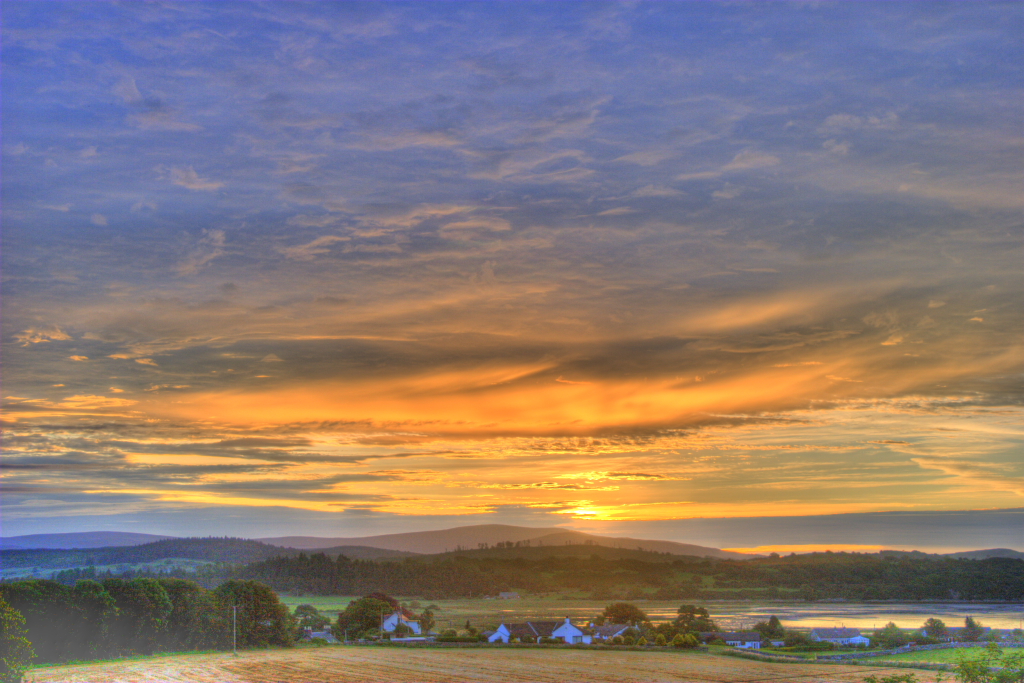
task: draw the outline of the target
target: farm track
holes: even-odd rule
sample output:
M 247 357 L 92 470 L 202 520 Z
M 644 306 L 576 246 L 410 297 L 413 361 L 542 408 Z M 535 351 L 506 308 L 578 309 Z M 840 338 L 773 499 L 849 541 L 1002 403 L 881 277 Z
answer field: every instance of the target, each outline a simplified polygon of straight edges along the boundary
M 58 666 L 34 669 L 25 676 L 26 683 L 373 683 L 452 683 L 466 681 L 485 683 L 504 683 L 584 681 L 600 683 L 678 682 L 684 683 L 860 683 L 869 674 L 903 673 L 907 670 L 847 665 L 793 664 L 768 663 L 709 654 L 694 653 L 545 649 L 331 647 L 241 652 L 238 658 L 226 653 L 167 656 L 132 661 Z M 914 671 L 920 683 L 934 682 L 936 672 Z

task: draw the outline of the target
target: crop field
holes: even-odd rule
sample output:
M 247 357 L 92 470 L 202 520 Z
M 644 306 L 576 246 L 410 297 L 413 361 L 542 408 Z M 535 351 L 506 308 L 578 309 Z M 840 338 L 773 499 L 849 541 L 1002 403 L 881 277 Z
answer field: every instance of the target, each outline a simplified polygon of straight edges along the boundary
M 24 680 L 33 683 L 108 683 L 131 682 L 248 683 L 388 682 L 395 683 L 469 681 L 488 683 L 588 681 L 599 683 L 656 682 L 665 681 L 704 683 L 861 683 L 867 675 L 882 676 L 907 670 L 847 665 L 768 663 L 695 652 L 649 652 L 571 649 L 479 648 L 334 647 L 241 652 L 237 657 L 227 653 L 164 656 L 134 660 L 37 668 L 30 671 Z M 915 671 L 919 683 L 935 683 L 937 672 Z

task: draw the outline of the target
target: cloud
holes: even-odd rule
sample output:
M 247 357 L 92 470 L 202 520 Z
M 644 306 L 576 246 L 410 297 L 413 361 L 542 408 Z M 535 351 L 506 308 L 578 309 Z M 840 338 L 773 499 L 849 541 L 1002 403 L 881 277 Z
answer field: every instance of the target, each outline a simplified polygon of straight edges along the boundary
M 215 190 L 223 186 L 223 182 L 208 180 L 210 179 L 201 178 L 191 165 L 187 167 L 175 167 L 170 170 L 173 183 L 192 190 L 209 191 Z
M 102 226 L 108 226 L 108 219 L 103 214 L 95 213 L 91 215 L 90 221 L 93 225 Z
M 780 159 L 776 156 L 754 150 L 744 150 L 735 155 L 731 162 L 722 167 L 723 172 L 747 170 L 765 168 L 780 164 Z
M 69 357 L 69 360 L 76 361 L 88 361 L 89 359 L 88 357 L 80 355 L 73 355 Z
M 112 92 L 120 98 L 126 103 L 135 103 L 142 100 L 142 96 L 137 87 L 135 79 L 130 76 L 124 76 L 112 87 Z
M 290 247 L 278 247 L 279 252 L 289 259 L 304 261 L 308 261 L 312 260 L 319 255 L 330 253 L 329 245 L 339 242 L 349 241 L 351 237 L 346 237 L 331 235 L 326 235 L 317 238 L 306 244 Z
M 56 326 L 52 326 L 44 328 L 30 328 L 14 335 L 14 339 L 21 342 L 21 346 L 26 347 L 34 344 L 45 343 L 53 341 L 62 341 L 71 340 L 72 337 Z
M 177 265 L 176 269 L 179 274 L 186 275 L 195 274 L 202 268 L 223 254 L 226 241 L 226 236 L 224 230 L 215 229 L 211 230 L 204 230 L 202 238 L 198 241 L 197 245 L 184 260 Z
M 674 151 L 666 150 L 651 150 L 647 151 L 641 151 L 628 154 L 617 158 L 615 161 L 627 162 L 644 166 L 651 166 L 656 165 L 666 160 L 673 158 L 677 155 Z

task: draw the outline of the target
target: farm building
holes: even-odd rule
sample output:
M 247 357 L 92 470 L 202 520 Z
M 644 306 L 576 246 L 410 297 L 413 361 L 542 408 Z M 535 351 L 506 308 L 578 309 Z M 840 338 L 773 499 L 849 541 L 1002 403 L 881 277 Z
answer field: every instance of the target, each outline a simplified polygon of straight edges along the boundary
M 760 649 L 761 641 L 762 637 L 760 633 L 753 631 L 749 632 L 700 632 L 699 637 L 702 642 L 708 642 L 718 639 L 724 641 L 727 645 L 739 648 L 750 649 Z
M 830 642 L 837 645 L 858 646 L 866 646 L 870 645 L 870 640 L 862 635 L 859 629 L 855 628 L 813 628 L 810 633 L 810 640 L 818 642 Z
M 522 623 L 501 624 L 492 635 L 488 637 L 488 642 L 497 642 L 508 643 L 513 638 L 522 642 L 540 642 L 542 638 L 550 638 L 560 640 L 566 643 L 591 643 L 591 636 L 585 634 L 579 628 L 572 624 L 570 618 L 566 617 L 563 622 L 555 621 L 530 621 Z

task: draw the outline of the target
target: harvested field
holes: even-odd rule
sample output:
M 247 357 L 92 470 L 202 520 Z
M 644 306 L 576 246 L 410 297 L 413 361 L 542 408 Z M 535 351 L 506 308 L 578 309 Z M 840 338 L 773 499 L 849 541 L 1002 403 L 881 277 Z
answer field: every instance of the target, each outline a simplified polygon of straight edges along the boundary
M 235 657 L 228 653 L 167 656 L 128 661 L 35 668 L 24 679 L 33 683 L 99 683 L 132 682 L 248 683 L 391 682 L 396 683 L 466 681 L 494 683 L 588 681 L 614 683 L 668 681 L 685 682 L 746 683 L 860 683 L 869 674 L 903 673 L 907 670 L 847 665 L 768 663 L 704 653 L 659 652 L 559 649 L 326 647 L 244 652 Z M 921 683 L 935 682 L 936 672 L 914 671 Z

